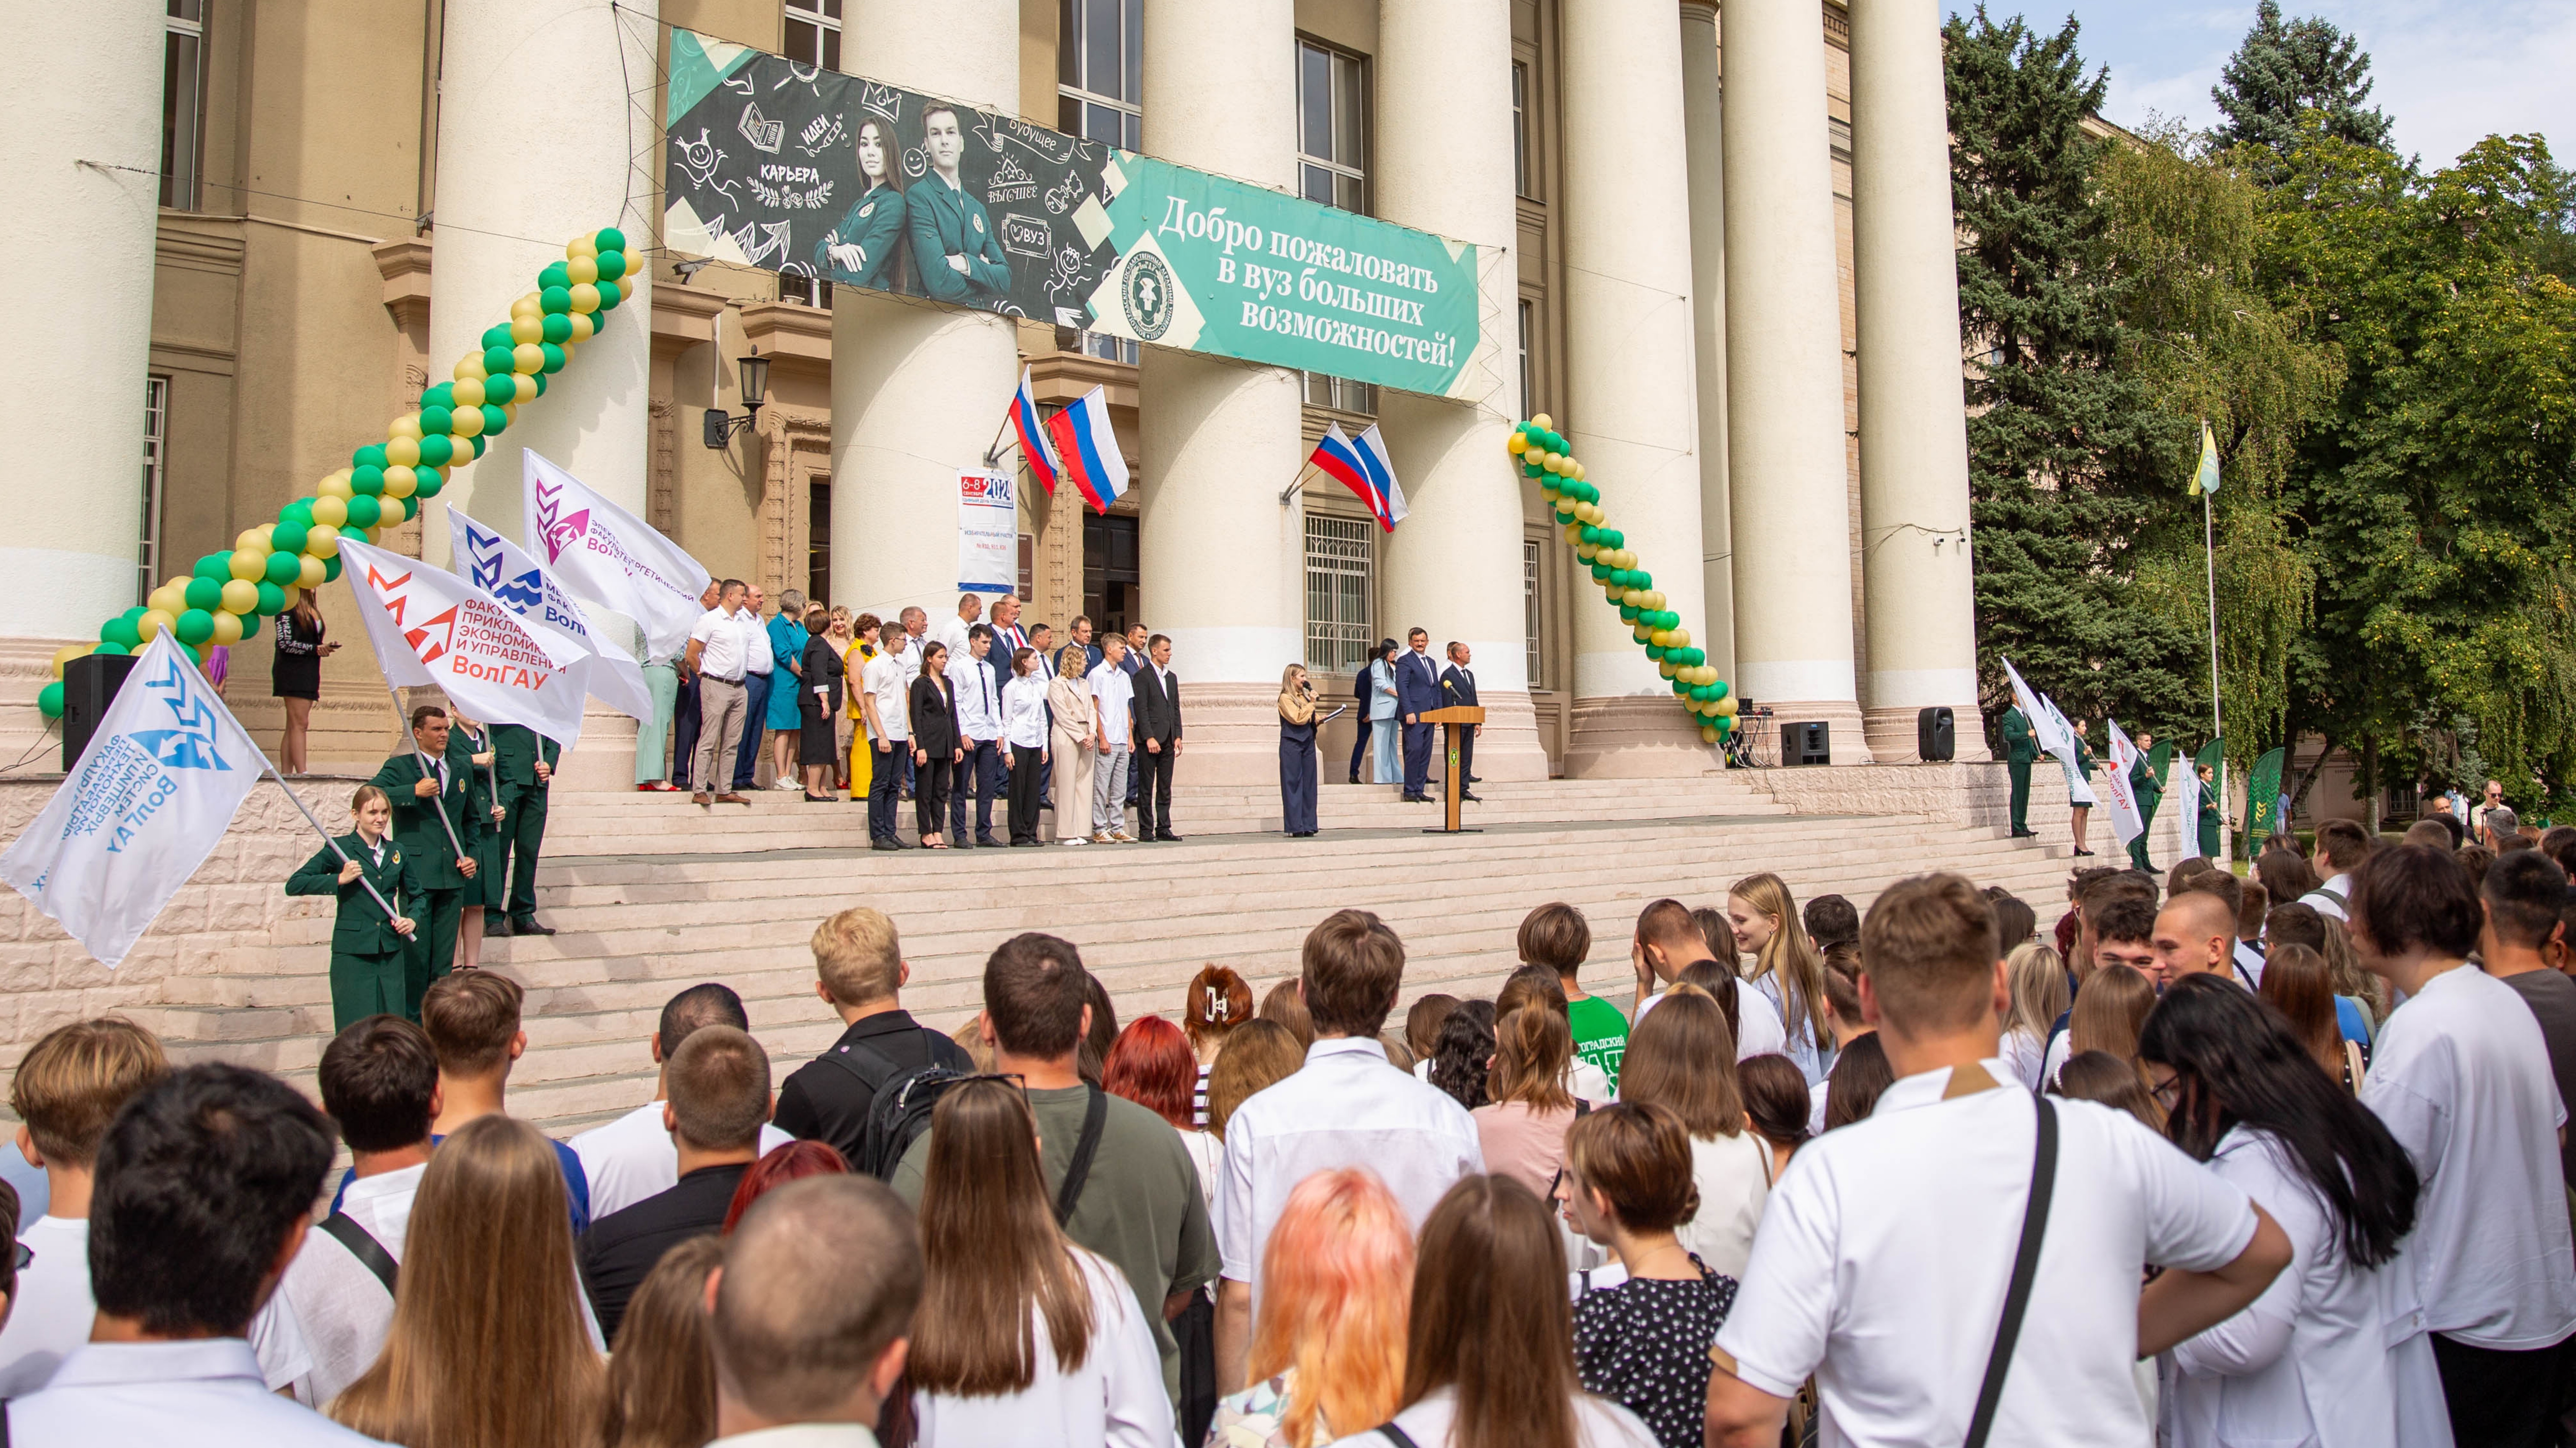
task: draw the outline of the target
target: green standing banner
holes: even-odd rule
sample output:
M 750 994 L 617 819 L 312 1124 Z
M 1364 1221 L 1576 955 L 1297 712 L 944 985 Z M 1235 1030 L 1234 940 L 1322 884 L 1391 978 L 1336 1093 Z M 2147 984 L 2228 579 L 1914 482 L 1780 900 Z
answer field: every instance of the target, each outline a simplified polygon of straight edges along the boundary
M 2249 850 L 2258 849 L 2267 838 L 2287 827 L 2278 817 L 2278 804 L 2285 754 L 2282 748 L 2277 747 L 2264 754 L 2256 761 L 2248 781 L 2247 828 Z

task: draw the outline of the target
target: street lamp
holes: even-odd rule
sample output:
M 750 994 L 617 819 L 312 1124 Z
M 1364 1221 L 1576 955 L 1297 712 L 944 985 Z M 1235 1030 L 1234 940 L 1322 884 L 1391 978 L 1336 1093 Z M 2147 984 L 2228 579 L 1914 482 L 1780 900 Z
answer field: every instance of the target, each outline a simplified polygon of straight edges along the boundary
M 766 385 L 771 359 L 759 355 L 755 347 L 749 355 L 737 360 L 738 377 L 745 414 L 739 418 L 731 418 L 723 408 L 709 408 L 704 415 L 703 445 L 712 450 L 724 449 L 735 434 L 752 426 L 765 401 Z

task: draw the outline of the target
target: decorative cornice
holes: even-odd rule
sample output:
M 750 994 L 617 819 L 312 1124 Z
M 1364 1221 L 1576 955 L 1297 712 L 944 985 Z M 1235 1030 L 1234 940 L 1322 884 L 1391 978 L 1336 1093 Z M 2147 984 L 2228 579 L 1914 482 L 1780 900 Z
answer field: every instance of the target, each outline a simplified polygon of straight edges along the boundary
M 427 237 L 391 240 L 370 249 L 383 281 L 383 304 L 397 325 L 407 330 L 427 328 L 432 292 L 433 241 Z
M 832 316 L 829 311 L 796 303 L 765 301 L 744 303 L 739 314 L 745 340 L 778 363 L 793 369 L 828 376 L 832 355 Z

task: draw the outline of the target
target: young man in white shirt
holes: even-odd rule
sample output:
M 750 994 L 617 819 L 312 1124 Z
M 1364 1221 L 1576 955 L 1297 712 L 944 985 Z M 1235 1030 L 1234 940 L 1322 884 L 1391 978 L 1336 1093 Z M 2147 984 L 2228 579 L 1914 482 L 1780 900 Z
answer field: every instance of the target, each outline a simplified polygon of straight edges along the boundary
M 913 1216 L 886 1186 L 870 1178 L 842 1175 L 804 1179 L 767 1193 L 742 1217 L 707 1285 L 708 1329 L 717 1382 L 716 1448 L 877 1448 L 872 1426 L 904 1370 L 911 1324 L 922 1293 L 924 1269 Z
M 1632 1034 L 1684 970 L 1695 964 L 1716 960 L 1687 906 L 1667 897 L 1649 903 L 1640 913 L 1632 943 L 1632 964 L 1636 975 L 1634 1003 L 1629 1029 Z M 1735 981 L 1738 1061 L 1787 1050 L 1786 1028 L 1776 1005 L 1740 977 Z
M 2354 887 L 2354 875 L 2372 852 L 2372 839 L 2359 824 L 2346 820 L 2329 820 L 2319 825 L 2315 834 L 2315 845 L 2321 873 L 2326 877 L 2318 889 L 2300 897 L 2301 902 L 2336 920 L 2348 920 L 2348 903 Z
M 1093 768 L 1094 801 L 1092 841 L 1097 844 L 1138 842 L 1125 826 L 1128 770 L 1131 764 L 1133 679 L 1122 665 L 1127 642 L 1115 634 L 1104 637 L 1102 661 L 1090 671 L 1088 680 L 1094 707 L 1095 757 Z
M 1717 1337 L 1707 1400 L 1708 1443 L 1763 1448 L 1778 1443 L 1788 1400 L 1811 1373 L 1820 1387 L 1826 1440 L 1858 1446 L 1957 1442 L 1966 1436 L 1993 1351 L 2033 1192 L 2041 1110 L 2053 1110 L 2057 1150 L 2034 1281 L 1994 1412 L 1993 1443 L 2134 1446 L 2152 1437 L 2132 1379 L 2136 1362 L 2242 1310 L 2292 1258 L 2286 1234 L 2246 1196 L 2126 1114 L 2077 1100 L 2038 1100 L 2011 1081 L 1997 1044 L 2011 995 L 1987 901 L 1965 878 L 1943 873 L 1900 881 L 1879 896 L 1863 925 L 1860 1003 L 1898 1076 L 1870 1117 L 1808 1143 L 1771 1192 L 1737 1301 Z M 2142 1266 L 2166 1269 L 2142 1292 Z
M 2407 1253 L 2458 1443 L 2545 1443 L 2576 1374 L 2576 1259 L 2559 1152 L 2568 1115 L 2553 1080 L 2543 1029 L 2512 987 L 2468 963 L 2486 919 L 2468 874 L 2448 851 L 2402 845 L 2375 853 L 2355 874 L 2350 937 L 2365 967 L 2405 995 L 2382 1027 L 2361 1097 L 2412 1157 L 2424 1184 Z
M 32 1256 L 20 1275 L 13 1309 L 0 1333 L 0 1399 L 22 1396 L 43 1386 L 62 1359 L 90 1339 L 94 1314 L 88 1248 L 96 1157 L 110 1124 L 126 1100 L 168 1072 L 168 1064 L 158 1040 L 137 1025 L 112 1017 L 61 1026 L 40 1039 L 21 1061 L 11 1085 L 10 1105 L 23 1124 L 16 1131 L 16 1149 L 48 1178 L 49 1204 L 45 1214 L 22 1229 L 18 1241 Z
M 2161 992 L 2189 974 L 2208 973 L 2244 986 L 2233 969 L 2237 926 L 2235 909 L 2218 893 L 2189 888 L 2173 896 L 2156 917 L 2150 941 L 2154 967 L 2149 979 Z
M 6 1404 L 11 1442 L 19 1448 L 100 1448 L 133 1444 L 185 1444 L 192 1448 L 361 1448 L 374 1443 L 271 1391 L 244 1333 L 303 1245 L 333 1151 L 328 1123 L 299 1092 L 263 1072 L 210 1063 L 176 1070 L 137 1094 L 107 1131 L 97 1159 L 91 1242 L 97 1317 L 86 1343 L 64 1360 L 43 1390 Z
M 968 793 L 974 793 L 975 825 L 971 845 L 996 848 L 1003 843 L 992 836 L 992 808 L 1002 783 L 1000 683 L 988 661 L 995 642 L 992 627 L 978 622 L 967 629 L 963 649 L 949 655 L 956 665 L 948 672 L 955 698 L 957 727 L 963 758 L 955 764 L 950 799 L 950 841 L 960 848 L 970 843 L 966 827 Z
M 662 1120 L 662 1104 L 667 1098 L 667 1061 L 689 1034 L 706 1025 L 721 1025 L 748 1031 L 747 1015 L 738 993 L 720 983 L 706 982 L 685 989 L 666 1002 L 647 1046 L 658 1071 L 653 1099 L 616 1120 L 576 1135 L 567 1144 L 580 1159 L 589 1185 L 591 1210 L 594 1221 L 673 1187 L 679 1178 L 678 1150 Z M 793 1140 L 793 1135 L 772 1125 L 762 1126 L 761 1155 Z
M 904 774 L 897 762 L 910 763 L 908 689 L 917 663 L 912 659 L 911 636 L 900 622 L 881 626 L 879 633 L 880 651 L 862 668 L 860 704 L 873 754 L 867 815 L 873 850 L 895 850 L 909 848 L 898 836 L 897 811 Z
M 731 789 L 732 772 L 746 728 L 758 728 L 748 720 L 747 670 L 750 662 L 750 634 L 759 630 L 756 616 L 747 628 L 742 617 L 747 591 L 741 580 L 722 580 L 718 606 L 701 617 L 692 629 L 682 672 L 694 681 L 699 703 L 698 735 L 691 770 L 694 804 L 707 805 L 717 801 L 748 804 L 747 799 Z
M 1215 1330 L 1217 1387 L 1221 1395 L 1243 1387 L 1257 1287 L 1268 1237 L 1291 1191 L 1309 1174 L 1332 1167 L 1363 1166 L 1378 1174 L 1417 1229 L 1444 1193 L 1461 1178 L 1485 1170 L 1476 1124 L 1452 1097 L 1391 1066 L 1377 1038 L 1401 988 L 1405 950 L 1393 931 L 1371 912 L 1344 909 L 1326 918 L 1303 941 L 1299 990 L 1315 1029 L 1303 1069 L 1246 1100 L 1228 1123 L 1216 1197 L 1215 1225 L 1221 1263 Z

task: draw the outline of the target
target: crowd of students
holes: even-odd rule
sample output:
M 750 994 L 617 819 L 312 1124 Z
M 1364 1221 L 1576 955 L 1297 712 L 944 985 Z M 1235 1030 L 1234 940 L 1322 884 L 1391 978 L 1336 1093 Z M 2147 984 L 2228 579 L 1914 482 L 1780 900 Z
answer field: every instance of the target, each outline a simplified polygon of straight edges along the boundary
M 2564 1103 L 2576 1057 L 2568 873 L 2543 849 L 2508 851 L 2475 878 L 2451 848 L 2331 839 L 2305 899 L 2261 907 L 2294 870 L 2079 871 L 2052 945 L 2029 904 L 1947 873 L 1897 881 L 1862 914 L 1759 873 L 1704 907 L 1656 899 L 1634 919 L 1623 1001 L 1585 990 L 1594 926 L 1563 902 L 1532 910 L 1486 996 L 1403 995 L 1405 946 L 1374 914 L 1336 911 L 1306 936 L 1297 974 L 1265 995 L 1221 964 L 1121 1027 L 1111 990 L 1064 938 L 1023 933 L 991 952 L 975 1019 L 951 1036 L 910 1016 L 900 938 L 880 912 L 849 909 L 815 930 L 816 992 L 844 1033 L 778 1083 L 736 993 L 714 982 L 680 991 L 654 1021 L 655 1101 L 561 1144 L 507 1114 L 510 1069 L 524 1048 L 519 987 L 488 971 L 438 981 L 415 1023 L 380 1014 L 341 1030 L 319 1061 L 320 1109 L 271 1075 L 229 1064 L 171 1067 L 148 1032 L 113 1018 L 61 1027 L 27 1052 L 10 1093 L 48 1199 L 0 1281 L 6 1442 L 43 1445 L 397 1443 L 412 1448 L 796 1448 L 829 1444 L 1465 1448 L 1827 1443 L 2480 1445 L 2565 1443 L 2576 1382 L 2576 1276 Z

